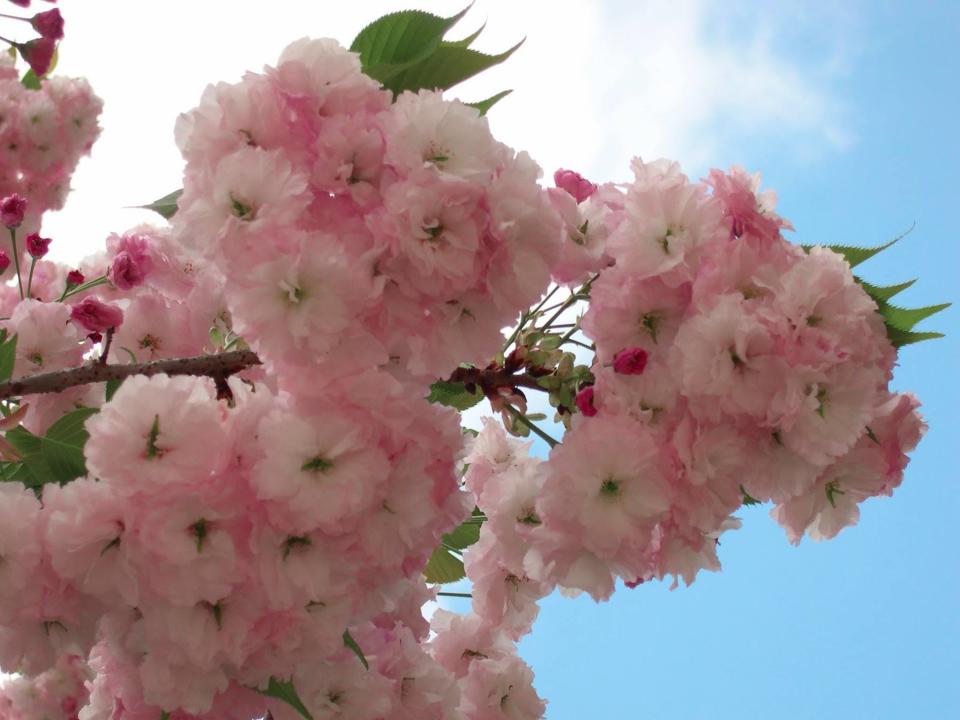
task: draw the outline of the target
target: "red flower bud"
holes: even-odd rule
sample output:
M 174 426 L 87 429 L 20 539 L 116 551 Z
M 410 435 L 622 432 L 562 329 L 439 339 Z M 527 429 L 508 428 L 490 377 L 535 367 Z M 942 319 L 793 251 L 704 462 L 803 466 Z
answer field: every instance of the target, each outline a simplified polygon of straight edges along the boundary
M 85 280 L 85 276 L 83 274 L 80 270 L 71 270 L 67 275 L 66 281 L 68 286 L 78 286 L 83 284 Z
M 43 238 L 36 232 L 27 236 L 25 241 L 27 252 L 35 259 L 41 259 L 49 252 L 49 246 L 52 241 L 50 238 Z
M 593 386 L 589 386 L 580 390 L 575 397 L 575 403 L 582 414 L 587 417 L 594 417 L 598 412 L 593 403 L 594 397 L 594 390 Z
M 19 227 L 23 221 L 27 206 L 27 200 L 18 194 L 13 194 L 0 201 L 0 221 L 8 228 L 13 229 Z
M 597 191 L 597 185 L 584 178 L 578 173 L 574 171 L 565 169 L 558 169 L 554 175 L 555 186 L 564 190 L 576 199 L 577 203 L 581 203 Z
M 11 260 L 7 253 L 0 249 L 0 273 L 4 272 L 11 264 Z
M 641 348 L 629 348 L 619 352 L 614 356 L 613 365 L 615 372 L 627 375 L 639 375 L 643 373 L 647 364 L 648 356 L 647 352 Z
M 49 70 L 51 66 L 54 53 L 56 49 L 56 41 L 50 38 L 43 37 L 24 43 L 19 43 L 15 45 L 20 54 L 38 77 L 43 77 Z
M 64 22 L 59 9 L 55 9 L 38 13 L 29 21 L 34 29 L 44 38 L 55 40 L 63 38 L 64 34 L 63 30 L 64 26 Z
M 121 309 L 113 305 L 105 303 L 95 297 L 88 297 L 71 308 L 71 319 L 82 328 L 92 333 L 101 333 L 113 328 L 120 326 L 123 321 L 123 313 Z

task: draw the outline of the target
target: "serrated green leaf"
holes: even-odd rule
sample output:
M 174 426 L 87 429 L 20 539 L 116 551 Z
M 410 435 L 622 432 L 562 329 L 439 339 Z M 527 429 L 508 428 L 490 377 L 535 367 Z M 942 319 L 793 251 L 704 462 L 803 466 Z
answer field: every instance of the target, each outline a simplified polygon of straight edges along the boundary
M 41 453 L 50 470 L 51 475 L 56 482 L 65 483 L 82 476 L 86 474 L 86 470 L 83 449 L 89 435 L 85 428 L 85 421 L 99 410 L 95 408 L 79 408 L 66 414 L 49 427 L 45 435 L 41 440 Z
M 449 18 L 444 18 L 422 11 L 410 10 L 391 13 L 372 22 L 359 33 L 350 46 L 350 50 L 359 54 L 363 71 L 369 76 L 383 82 L 423 60 L 433 53 L 441 44 L 443 36 L 464 16 L 471 6 Z
M 343 634 L 343 641 L 344 645 L 355 653 L 366 670 L 369 670 L 369 664 L 362 650 L 359 645 L 349 632 L 349 630 L 345 630 Z
M 480 28 L 466 37 L 458 41 L 444 41 L 443 44 L 464 47 L 469 47 L 479 36 L 485 28 L 486 24 L 485 22 Z
M 445 584 L 458 581 L 466 577 L 463 561 L 441 547 L 434 550 L 423 571 L 426 581 L 433 584 Z
M 444 545 L 458 550 L 463 550 L 479 541 L 480 528 L 480 524 L 470 519 L 468 520 L 450 532 L 444 535 L 442 541 Z
M 906 331 L 887 325 L 887 335 L 892 345 L 897 348 L 927 340 L 937 339 L 944 337 L 943 333 L 935 332 L 920 332 Z
M 468 391 L 464 384 L 444 381 L 439 381 L 430 385 L 430 392 L 426 399 L 430 402 L 454 408 L 461 412 L 474 406 L 483 399 L 483 392 L 478 388 L 472 393 Z
M 158 199 L 149 204 L 135 207 L 138 209 L 144 209 L 151 210 L 158 213 L 167 220 L 171 219 L 177 212 L 177 202 L 183 193 L 183 189 L 178 189 L 161 198 Z
M 307 720 L 313 720 L 312 716 L 297 694 L 293 684 L 292 680 L 285 681 L 281 681 L 274 677 L 270 677 L 268 684 L 266 689 L 254 688 L 257 692 L 265 696 L 274 698 L 282 701 L 288 704 L 300 715 Z
M 523 44 L 524 40 L 499 55 L 489 55 L 467 48 L 455 45 L 441 45 L 432 53 L 416 64 L 403 70 L 384 82 L 384 86 L 397 94 L 407 90 L 416 91 L 421 89 L 438 90 L 446 90 L 475 75 L 506 60 Z
M 949 307 L 952 303 L 946 303 L 919 308 L 907 309 L 883 302 L 879 307 L 879 312 L 884 318 L 887 325 L 902 331 L 910 331 L 919 322 Z
M 484 100 L 473 103 L 466 103 L 471 107 L 473 107 L 479 110 L 481 115 L 485 115 L 495 104 L 508 95 L 512 93 L 512 89 L 508 89 L 500 92 Z
M 12 375 L 15 363 L 16 356 L 17 336 L 14 335 L 3 342 L 0 346 L 0 381 L 6 381 L 10 379 Z
M 914 225 L 907 229 L 907 230 L 888 242 L 876 247 L 867 247 L 840 245 L 824 245 L 820 246 L 840 254 L 842 254 L 852 268 L 862 263 L 898 242 L 912 232 Z M 803 245 L 802 247 L 808 252 L 814 245 Z
M 913 285 L 917 281 L 914 279 L 894 285 L 886 286 L 876 286 L 859 278 L 855 278 L 871 298 L 878 303 L 885 302 L 899 293 Z

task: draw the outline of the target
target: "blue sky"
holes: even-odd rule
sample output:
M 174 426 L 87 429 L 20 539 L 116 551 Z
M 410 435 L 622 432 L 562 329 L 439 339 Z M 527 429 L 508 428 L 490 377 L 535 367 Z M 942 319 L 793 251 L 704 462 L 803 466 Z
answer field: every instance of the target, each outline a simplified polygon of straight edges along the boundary
M 675 157 L 693 177 L 736 162 L 764 173 L 764 185 L 779 190 L 781 212 L 795 223 L 799 242 L 876 244 L 917 223 L 912 235 L 859 269 L 875 284 L 921 278 L 901 299 L 912 306 L 956 300 L 960 259 L 955 219 L 960 160 L 957 30 L 960 26 L 960 2 L 614 2 L 478 0 L 462 34 L 488 20 L 481 47 L 501 51 L 526 34 L 528 42 L 508 64 L 464 86 L 461 96 L 473 101 L 509 86 L 516 90 L 490 116 L 498 138 L 529 151 L 549 172 L 566 165 L 600 180 L 626 179 L 631 155 Z M 744 529 L 723 536 L 723 573 L 702 575 L 693 586 L 670 592 L 664 584 L 619 591 L 608 604 L 550 597 L 521 652 L 533 667 L 551 720 L 594 718 L 960 718 L 960 615 L 960 585 L 954 528 L 960 511 L 955 451 L 960 404 L 958 310 L 952 308 L 925 323 L 949 337 L 904 349 L 894 385 L 917 393 L 930 428 L 894 497 L 866 503 L 860 524 L 830 542 L 790 546 L 763 508 L 744 508 Z M 346 44 L 366 21 L 401 7 L 418 7 L 450 16 L 462 0 L 374 1 L 353 4 L 228 2 L 100 3 L 61 0 L 69 28 L 59 71 L 87 75 L 106 102 L 103 139 L 78 171 L 69 208 L 49 220 L 51 235 L 72 240 L 61 256 L 79 257 L 99 247 L 105 235 L 149 218 L 121 207 L 147 202 L 179 186 L 181 162 L 171 139 L 175 115 L 195 104 L 204 85 L 274 61 L 283 45 L 305 34 L 336 37 Z M 149 32 L 142 31 L 146 7 L 153 7 Z

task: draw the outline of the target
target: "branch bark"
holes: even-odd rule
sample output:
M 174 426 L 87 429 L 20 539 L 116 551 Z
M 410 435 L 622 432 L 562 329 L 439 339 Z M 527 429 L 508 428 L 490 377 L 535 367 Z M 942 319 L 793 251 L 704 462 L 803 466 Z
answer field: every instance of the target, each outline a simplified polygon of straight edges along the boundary
M 251 350 L 240 350 L 211 355 L 161 360 L 142 363 L 124 364 L 101 364 L 95 360 L 88 364 L 78 367 L 18 378 L 0 383 L 0 400 L 19 396 L 62 392 L 72 387 L 114 380 L 119 380 L 136 375 L 152 376 L 156 374 L 206 376 L 213 378 L 217 384 L 218 396 L 229 397 L 226 378 L 249 367 L 260 365 L 262 360 Z M 459 368 L 450 375 L 450 380 L 479 385 L 486 394 L 494 393 L 498 387 L 523 387 L 543 391 L 535 376 L 528 374 L 514 374 L 502 368 Z
M 211 355 L 160 360 L 143 363 L 127 364 L 100 364 L 95 362 L 80 367 L 23 377 L 0 383 L 0 399 L 28 395 L 61 392 L 72 387 L 112 380 L 119 380 L 135 375 L 151 376 L 155 374 L 209 376 L 221 383 L 228 377 L 247 368 L 262 364 L 257 355 L 248 349 Z

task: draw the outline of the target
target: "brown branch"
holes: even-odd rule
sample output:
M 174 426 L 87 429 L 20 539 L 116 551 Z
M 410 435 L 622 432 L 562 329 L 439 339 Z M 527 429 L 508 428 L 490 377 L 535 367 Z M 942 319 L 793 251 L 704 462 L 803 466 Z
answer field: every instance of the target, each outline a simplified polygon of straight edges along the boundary
M 535 376 L 527 374 L 516 375 L 502 368 L 458 368 L 450 375 L 449 382 L 461 382 L 467 385 L 478 385 L 486 395 L 495 394 L 496 389 L 502 387 L 512 388 L 517 387 L 523 387 L 545 391 L 544 387 L 539 384 Z
M 261 361 L 255 353 L 249 350 L 240 350 L 211 355 L 161 360 L 131 364 L 100 364 L 96 362 L 80 367 L 23 377 L 0 383 L 0 399 L 26 395 L 61 392 L 72 387 L 112 380 L 119 380 L 135 375 L 151 376 L 158 374 L 177 375 L 210 376 L 218 382 L 218 388 L 231 375 L 253 366 L 260 365 Z

